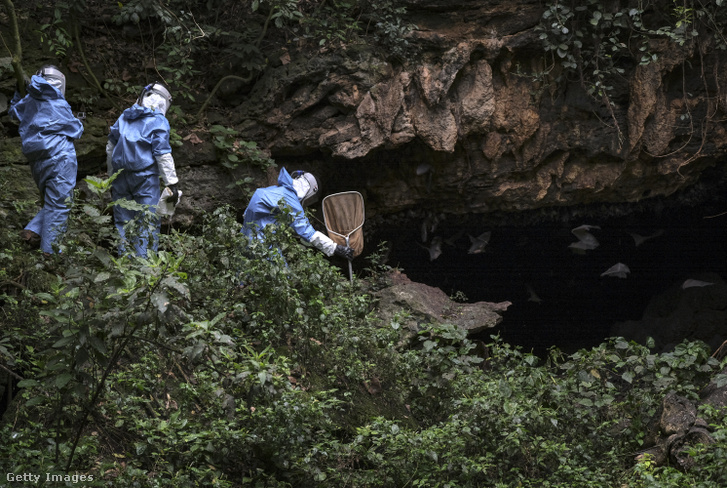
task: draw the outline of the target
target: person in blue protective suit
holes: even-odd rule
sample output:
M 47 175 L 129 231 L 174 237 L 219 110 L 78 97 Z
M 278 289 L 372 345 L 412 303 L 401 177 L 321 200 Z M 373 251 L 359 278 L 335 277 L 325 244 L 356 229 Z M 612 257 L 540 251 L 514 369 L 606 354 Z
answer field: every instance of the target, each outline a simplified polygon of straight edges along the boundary
M 277 185 L 258 189 L 254 193 L 244 213 L 244 222 L 241 232 L 250 238 L 263 239 L 262 229 L 268 225 L 276 223 L 276 217 L 280 212 L 279 204 L 282 200 L 286 206 L 290 208 L 293 218 L 291 226 L 301 238 L 323 252 L 327 256 L 337 255 L 350 260 L 353 258 L 353 249 L 347 246 L 338 245 L 326 235 L 314 229 L 305 215 L 304 206 L 309 205 L 315 201 L 319 189 L 317 181 L 311 173 L 297 171 L 291 176 L 286 169 L 282 168 L 278 177 Z
M 106 150 L 107 154 L 107 168 L 109 176 L 120 171 L 112 183 L 112 196 L 114 201 L 131 200 L 139 204 L 150 206 L 149 210 L 155 213 L 161 198 L 160 177 L 164 186 L 170 189 L 172 196 L 168 201 L 175 205 L 178 201 L 179 193 L 177 187 L 178 181 L 170 144 L 170 125 L 165 115 L 171 104 L 171 95 L 165 87 L 157 82 L 144 87 L 134 106 L 126 109 L 110 129 Z M 160 226 L 160 218 L 156 214 L 150 223 L 151 229 L 143 224 L 136 228 L 137 234 L 133 239 L 133 248 L 137 256 L 146 257 L 149 247 L 157 251 Z M 120 254 L 126 253 L 127 237 L 127 224 L 141 216 L 141 212 L 115 205 L 113 209 L 115 224 L 121 238 Z
M 9 115 L 18 121 L 23 153 L 29 161 L 31 172 L 40 192 L 42 208 L 21 232 L 21 238 L 33 247 L 39 247 L 44 253 L 54 253 L 54 246 L 65 229 L 70 211 L 70 204 L 75 186 L 78 166 L 73 141 L 81 137 L 84 129 L 81 121 L 74 116 L 68 103 L 65 99 L 65 75 L 55 66 L 48 65 L 41 68 L 31 79 L 27 87 L 27 94 L 22 98 L 17 90 L 10 104 Z

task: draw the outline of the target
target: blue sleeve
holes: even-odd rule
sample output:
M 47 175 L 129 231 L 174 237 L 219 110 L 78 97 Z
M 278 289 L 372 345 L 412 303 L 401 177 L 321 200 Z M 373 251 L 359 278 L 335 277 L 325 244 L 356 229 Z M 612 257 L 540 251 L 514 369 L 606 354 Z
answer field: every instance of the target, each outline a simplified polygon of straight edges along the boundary
M 168 121 L 162 116 L 160 116 L 161 120 L 159 126 L 152 131 L 152 152 L 155 157 L 163 154 L 167 154 L 172 152 L 169 140 L 170 138 L 170 127 Z
M 316 231 L 310 223 L 306 216 L 303 208 L 296 197 L 286 193 L 284 196 L 285 203 L 291 208 L 292 214 L 294 219 L 291 225 L 297 234 L 306 241 L 309 242 Z
M 84 132 L 84 128 L 82 122 L 74 116 L 69 104 L 66 101 L 57 108 L 58 115 L 62 117 L 62 121 L 63 127 L 58 130 L 59 133 L 75 140 L 80 138 Z
M 10 108 L 8 112 L 11 117 L 16 120 L 20 121 L 20 116 L 16 109 L 16 105 L 24 98 L 18 91 L 15 91 L 14 95 L 9 103 Z
M 70 106 L 64 99 L 55 99 L 53 100 L 34 101 L 33 106 L 33 124 L 39 128 L 41 137 L 48 137 L 49 135 L 60 136 L 64 136 L 73 140 L 79 139 L 83 133 L 84 129 L 82 122 L 74 116 Z M 47 141 L 48 148 L 54 143 Z
M 114 124 L 110 127 L 109 131 L 108 138 L 114 145 L 118 144 L 119 138 L 119 119 L 117 119 Z
M 18 91 L 15 91 L 15 92 L 10 102 L 9 102 L 11 107 L 12 106 L 14 105 L 23 98 Z

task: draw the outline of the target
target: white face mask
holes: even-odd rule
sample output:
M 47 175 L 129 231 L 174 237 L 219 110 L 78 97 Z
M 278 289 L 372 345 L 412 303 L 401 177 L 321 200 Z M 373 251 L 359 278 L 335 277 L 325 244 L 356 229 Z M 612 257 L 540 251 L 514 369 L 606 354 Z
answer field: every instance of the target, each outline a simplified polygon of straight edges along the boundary
M 310 184 L 303 178 L 297 178 L 293 180 L 293 186 L 296 192 L 298 198 L 301 202 L 305 198 L 308 193 L 310 189 Z
M 65 96 L 65 81 L 63 78 L 53 75 L 46 75 L 45 78 L 48 83 L 52 86 L 56 88 L 61 94 L 61 95 Z
M 167 100 L 159 94 L 154 93 L 150 93 L 143 98 L 142 102 L 142 106 L 146 107 L 162 114 L 165 115 L 167 108 Z

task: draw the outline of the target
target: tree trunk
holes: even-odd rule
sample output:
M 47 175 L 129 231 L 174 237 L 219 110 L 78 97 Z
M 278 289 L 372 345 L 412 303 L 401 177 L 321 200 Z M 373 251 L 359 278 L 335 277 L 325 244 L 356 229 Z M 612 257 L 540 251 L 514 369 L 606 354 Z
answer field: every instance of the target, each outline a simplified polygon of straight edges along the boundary
M 25 95 L 25 82 L 26 76 L 22 66 L 22 49 L 19 32 L 16 13 L 12 0 L 2 0 L 8 15 L 12 37 L 13 48 L 12 50 L 6 45 L 11 54 L 12 60 L 11 62 L 14 69 L 18 90 L 21 95 Z

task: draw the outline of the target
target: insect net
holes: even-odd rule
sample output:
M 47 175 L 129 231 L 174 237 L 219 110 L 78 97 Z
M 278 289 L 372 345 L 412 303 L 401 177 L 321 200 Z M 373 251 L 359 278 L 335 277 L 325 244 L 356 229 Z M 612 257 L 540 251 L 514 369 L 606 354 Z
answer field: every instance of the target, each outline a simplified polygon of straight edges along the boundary
M 339 245 L 347 245 L 354 250 L 354 257 L 362 254 L 364 243 L 362 226 L 365 220 L 365 211 L 363 197 L 359 192 L 350 191 L 330 195 L 324 198 L 322 204 L 325 225 L 330 238 Z

